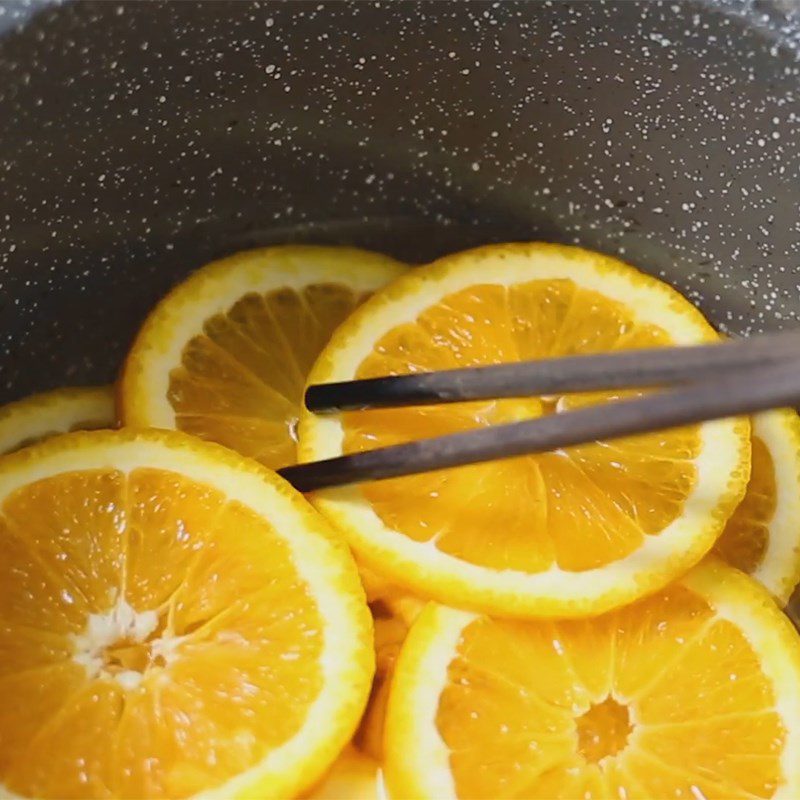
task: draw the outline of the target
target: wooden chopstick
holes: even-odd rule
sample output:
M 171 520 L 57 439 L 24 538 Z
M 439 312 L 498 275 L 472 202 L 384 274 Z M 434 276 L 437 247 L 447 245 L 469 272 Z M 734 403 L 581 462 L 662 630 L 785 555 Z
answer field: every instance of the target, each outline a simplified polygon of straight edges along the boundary
M 307 389 L 305 400 L 307 408 L 316 413 L 428 404 L 634 387 L 662 386 L 699 380 L 725 371 L 778 363 L 789 357 L 800 356 L 800 331 L 786 332 L 700 346 L 659 348 L 542 360 L 314 385 Z
M 376 480 L 557 449 L 593 441 L 609 439 L 800 403 L 800 357 L 738 371 L 727 371 L 714 378 L 640 398 L 597 405 L 570 412 L 554 414 L 536 419 L 412 442 L 280 469 L 280 474 L 301 491 L 306 492 L 363 481 Z

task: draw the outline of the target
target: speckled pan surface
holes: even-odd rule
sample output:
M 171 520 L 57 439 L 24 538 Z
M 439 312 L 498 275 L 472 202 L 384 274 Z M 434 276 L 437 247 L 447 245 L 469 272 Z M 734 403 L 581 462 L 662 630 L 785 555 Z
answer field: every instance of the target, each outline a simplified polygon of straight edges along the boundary
M 384 249 L 403 258 L 424 259 L 466 245 L 515 237 L 574 241 L 622 256 L 667 278 L 699 302 L 715 321 L 739 332 L 784 325 L 800 314 L 800 39 L 795 2 L 757 3 L 621 2 L 88 3 L 57 5 L 11 2 L 0 5 L 0 283 L 0 401 L 60 384 L 109 381 L 140 319 L 169 286 L 202 262 L 247 245 L 290 240 L 341 241 Z

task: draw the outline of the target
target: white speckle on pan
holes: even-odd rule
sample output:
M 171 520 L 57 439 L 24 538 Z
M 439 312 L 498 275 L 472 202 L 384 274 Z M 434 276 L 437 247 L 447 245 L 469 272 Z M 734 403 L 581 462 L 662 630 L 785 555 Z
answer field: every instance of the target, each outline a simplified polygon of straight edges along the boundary
M 675 3 L 249 4 L 235 13 L 224 4 L 67 4 L 15 19 L 10 37 L 23 36 L 25 48 L 0 47 L 0 388 L 6 398 L 69 381 L 110 380 L 140 319 L 157 297 L 195 265 L 244 246 L 289 239 L 361 243 L 417 261 L 486 240 L 544 238 L 576 243 L 620 255 L 678 286 L 722 327 L 738 334 L 797 322 L 800 309 L 800 199 L 790 178 L 800 171 L 799 25 L 792 26 L 792 14 L 767 15 L 763 3 L 722 0 L 723 9 Z M 15 7 L 0 3 L 0 31 Z

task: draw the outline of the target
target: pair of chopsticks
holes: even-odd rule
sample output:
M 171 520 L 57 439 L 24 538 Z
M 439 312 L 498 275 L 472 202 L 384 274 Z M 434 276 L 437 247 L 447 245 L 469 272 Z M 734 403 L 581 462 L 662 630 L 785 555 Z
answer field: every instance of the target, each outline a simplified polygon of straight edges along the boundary
M 672 387 L 643 397 L 602 404 L 519 422 L 422 440 L 280 469 L 282 476 L 303 492 L 529 454 L 776 408 L 800 404 L 800 332 L 792 331 L 706 345 L 636 350 L 324 384 L 309 386 L 305 400 L 308 410 L 320 414 L 359 410 L 629 388 Z

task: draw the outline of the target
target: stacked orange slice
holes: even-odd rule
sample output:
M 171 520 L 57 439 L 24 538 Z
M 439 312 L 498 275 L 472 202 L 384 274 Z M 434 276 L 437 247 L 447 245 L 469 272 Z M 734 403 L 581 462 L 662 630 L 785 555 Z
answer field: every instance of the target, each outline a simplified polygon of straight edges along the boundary
M 384 255 L 351 248 L 295 245 L 246 251 L 203 267 L 176 288 L 154 309 L 142 328 L 125 362 L 120 387 L 120 417 L 125 426 L 175 428 L 225 445 L 274 469 L 294 463 L 296 431 L 307 373 L 335 328 L 368 296 L 401 273 L 406 266 Z
M 695 569 L 669 588 L 618 611 L 587 621 L 505 621 L 432 605 L 415 624 L 402 651 L 390 701 L 387 736 L 387 776 L 392 798 L 526 798 L 575 800 L 698 798 L 794 798 L 800 796 L 800 642 L 794 629 L 756 582 L 713 560 Z
M 478 248 L 412 271 L 385 256 L 347 248 L 285 246 L 241 253 L 201 269 L 164 299 L 146 321 L 124 366 L 117 405 L 125 429 L 49 436 L 76 429 L 114 426 L 111 390 L 63 390 L 0 408 L 0 476 L 0 791 L 20 797 L 302 797 L 310 799 L 498 798 L 616 800 L 800 797 L 800 637 L 779 609 L 800 579 L 800 419 L 790 410 L 700 425 L 497 462 L 319 492 L 308 503 L 271 470 L 288 464 L 549 414 L 637 394 L 632 390 L 313 416 L 302 411 L 304 383 L 714 340 L 718 336 L 695 308 L 665 284 L 613 259 L 573 247 L 520 243 Z
M 341 531 L 365 565 L 412 590 L 442 602 L 509 616 L 585 616 L 614 608 L 660 588 L 695 564 L 713 545 L 744 493 L 750 470 L 750 423 L 738 418 L 550 453 L 317 492 L 312 500 Z M 354 313 L 336 332 L 309 376 L 314 383 L 633 348 L 715 341 L 717 335 L 694 306 L 665 284 L 615 260 L 577 248 L 532 244 L 494 246 L 455 255 L 405 274 Z M 556 413 L 585 405 L 614 401 L 621 393 L 599 392 L 582 395 L 478 402 L 303 417 L 300 427 L 300 460 L 309 461 L 411 440 Z
M 0 459 L 0 638 L 4 655 L 0 673 L 0 783 L 6 792 L 25 797 L 183 797 L 205 791 L 207 797 L 292 797 L 319 777 L 351 736 L 363 710 L 372 674 L 371 624 L 353 560 L 320 517 L 289 486 L 255 462 L 176 432 L 108 432 L 67 434 Z

